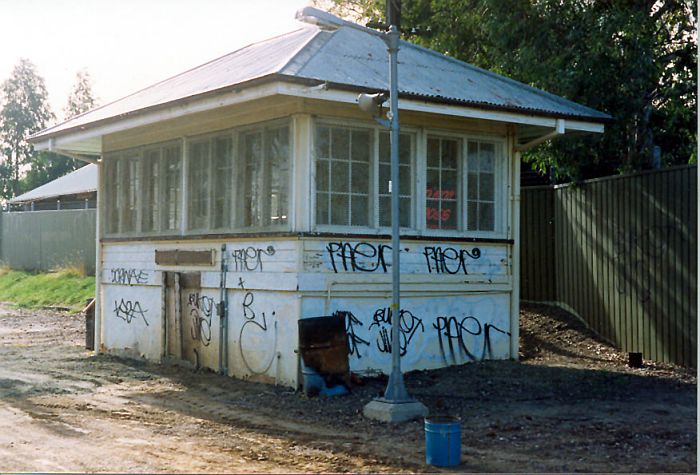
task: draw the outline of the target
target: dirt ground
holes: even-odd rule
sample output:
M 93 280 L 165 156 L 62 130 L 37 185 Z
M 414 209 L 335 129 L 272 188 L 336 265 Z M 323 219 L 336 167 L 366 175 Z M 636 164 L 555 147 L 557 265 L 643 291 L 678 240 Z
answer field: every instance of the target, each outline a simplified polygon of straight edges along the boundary
M 363 405 L 384 389 L 384 380 L 369 379 L 347 396 L 313 400 L 289 389 L 235 380 L 214 374 L 90 354 L 84 348 L 84 322 L 82 317 L 47 311 L 37 312 L 16 311 L 4 306 L 0 308 L 0 471 L 145 472 L 420 472 L 441 470 L 425 465 L 423 424 L 417 421 L 394 426 L 367 420 L 360 415 Z M 533 305 L 522 311 L 522 360 L 475 363 L 435 371 L 415 372 L 405 375 L 409 392 L 429 407 L 431 414 L 459 415 L 462 420 L 462 463 L 455 472 L 696 472 L 696 373 L 665 365 L 646 364 L 642 369 L 626 368 L 626 357 L 591 336 L 584 326 L 563 311 Z

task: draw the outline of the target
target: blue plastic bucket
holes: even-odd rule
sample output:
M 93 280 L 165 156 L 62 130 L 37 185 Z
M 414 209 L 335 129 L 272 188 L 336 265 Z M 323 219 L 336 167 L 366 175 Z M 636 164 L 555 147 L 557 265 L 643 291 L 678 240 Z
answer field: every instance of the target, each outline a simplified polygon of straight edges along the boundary
M 460 464 L 461 460 L 461 422 L 458 417 L 446 416 L 438 416 L 425 419 L 426 459 L 426 464 L 441 467 L 454 466 Z

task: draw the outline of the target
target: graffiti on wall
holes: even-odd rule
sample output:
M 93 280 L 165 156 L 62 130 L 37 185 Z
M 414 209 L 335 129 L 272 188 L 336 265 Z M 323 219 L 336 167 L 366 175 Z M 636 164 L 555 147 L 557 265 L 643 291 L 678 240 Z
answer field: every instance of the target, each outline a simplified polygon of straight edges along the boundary
M 346 334 L 348 345 L 348 356 L 356 356 L 358 359 L 361 358 L 361 354 L 359 350 L 359 345 L 369 346 L 369 341 L 364 339 L 357 334 L 358 327 L 364 326 L 363 324 L 352 312 L 344 311 L 337 311 L 332 315 L 335 317 L 341 317 L 345 319 L 346 325 Z
M 476 361 L 494 357 L 494 344 L 502 345 L 503 337 L 511 337 L 510 332 L 490 322 L 484 322 L 475 316 L 466 314 L 462 316 L 439 315 L 433 318 L 431 323 L 434 332 L 425 332 L 426 325 L 425 318 L 419 316 L 413 311 L 402 309 L 399 313 L 399 353 L 402 357 L 413 354 L 419 356 L 418 352 L 424 352 L 427 345 L 435 345 L 435 355 L 441 357 L 446 364 L 458 364 L 467 360 Z M 332 315 L 345 318 L 349 357 L 359 360 L 374 351 L 380 354 L 390 354 L 392 350 L 392 341 L 391 336 L 393 315 L 390 307 L 380 307 L 371 314 L 371 318 L 359 318 L 352 311 L 338 310 Z
M 112 284 L 129 285 L 139 285 L 146 284 L 148 281 L 149 273 L 145 270 L 136 269 L 130 268 L 115 268 L 110 270 L 110 280 Z
M 271 256 L 275 255 L 275 249 L 271 244 L 264 249 L 251 246 L 238 249 L 231 250 L 232 262 L 232 271 L 243 272 L 263 271 L 263 256 Z
M 114 301 L 114 307 L 113 311 L 116 317 L 123 320 L 128 324 L 131 324 L 134 319 L 142 319 L 148 327 L 149 323 L 146 317 L 147 310 L 143 309 L 139 301 L 121 299 Z
M 192 325 L 190 330 L 191 338 L 195 341 L 199 341 L 205 346 L 209 346 L 212 337 L 211 332 L 212 315 L 215 308 L 215 303 L 213 298 L 202 295 L 198 292 L 188 294 L 188 304 Z
M 242 302 L 242 310 L 243 322 L 241 326 L 239 337 L 239 347 L 241 355 L 241 360 L 251 374 L 265 374 L 270 368 L 275 358 L 277 343 L 277 321 L 274 319 L 274 339 L 272 348 L 272 352 L 267 363 L 260 368 L 256 368 L 255 365 L 251 365 L 244 348 L 244 341 L 249 340 L 253 340 L 250 336 L 251 331 L 261 332 L 265 335 L 268 331 L 267 313 L 259 310 L 255 304 L 255 294 L 251 291 L 246 290 L 244 286 L 244 281 L 240 278 L 239 285 L 245 292 Z M 276 311 L 271 311 L 269 316 L 272 318 L 276 316 Z
M 391 246 L 380 244 L 375 244 L 364 242 L 353 243 L 347 242 L 331 242 L 327 244 L 326 249 L 330 258 L 332 267 L 334 272 L 338 274 L 340 266 L 344 272 L 387 272 L 388 265 L 385 258 L 385 253 L 391 250 Z
M 369 327 L 370 330 L 376 327 L 378 333 L 376 344 L 379 351 L 383 353 L 391 353 L 392 349 L 391 342 L 392 311 L 387 306 L 376 310 L 372 318 L 372 322 Z M 399 313 L 399 341 L 400 355 L 404 356 L 407 352 L 408 347 L 411 341 L 418 331 L 423 332 L 424 328 L 422 320 L 409 311 L 402 308 Z
M 465 356 L 472 360 L 483 360 L 487 355 L 491 357 L 492 351 L 491 335 L 495 332 L 510 336 L 510 333 L 489 323 L 482 324 L 475 316 L 466 316 L 460 319 L 454 316 L 438 316 L 432 326 L 436 330 L 441 352 L 446 362 L 450 357 L 453 362 L 457 362 L 460 356 Z M 468 342 L 473 337 L 477 337 L 483 334 L 482 344 L 481 348 L 470 348 Z
M 434 246 L 425 246 L 423 252 L 426 262 L 427 269 L 429 273 L 439 273 L 456 274 L 460 272 L 467 274 L 467 265 L 466 267 L 467 258 L 474 260 L 481 258 L 481 250 L 476 247 L 470 250 L 450 247 Z
M 391 253 L 392 248 L 390 245 L 365 242 L 351 242 L 340 241 L 327 243 L 325 250 L 330 260 L 330 265 L 334 273 L 344 272 L 387 273 L 391 265 L 387 260 Z M 479 260 L 482 256 L 482 250 L 477 247 L 469 249 L 441 246 L 425 246 L 421 253 L 424 259 L 425 270 L 429 273 L 448 274 L 468 274 L 467 266 L 470 261 Z M 410 249 L 404 248 L 400 251 L 408 253 Z

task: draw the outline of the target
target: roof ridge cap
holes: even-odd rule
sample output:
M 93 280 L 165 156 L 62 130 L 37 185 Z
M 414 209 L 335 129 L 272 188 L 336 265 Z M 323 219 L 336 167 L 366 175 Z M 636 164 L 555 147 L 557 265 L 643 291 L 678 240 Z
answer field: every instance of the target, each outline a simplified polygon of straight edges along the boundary
M 291 54 L 289 56 L 285 62 L 279 67 L 275 69 L 278 74 L 284 74 L 284 70 L 288 68 L 293 61 L 297 58 L 302 51 L 308 47 L 310 43 L 314 41 L 322 32 L 321 28 L 316 27 L 312 26 L 303 26 L 302 29 L 312 30 L 316 30 L 310 38 L 309 38 Z

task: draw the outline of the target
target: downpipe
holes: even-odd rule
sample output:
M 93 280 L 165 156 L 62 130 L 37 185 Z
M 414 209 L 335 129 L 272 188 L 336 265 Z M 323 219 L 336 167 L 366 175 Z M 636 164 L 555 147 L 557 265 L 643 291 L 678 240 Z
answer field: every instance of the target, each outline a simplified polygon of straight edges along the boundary
M 226 278 L 228 270 L 226 255 L 227 244 L 222 244 L 221 248 L 220 291 L 220 300 L 217 306 L 217 313 L 220 319 L 219 332 L 219 372 L 224 375 L 228 375 L 228 320 L 227 316 L 228 302 L 228 293 L 226 287 Z

